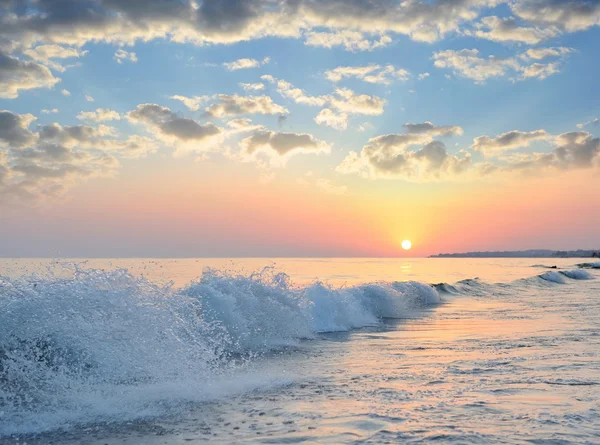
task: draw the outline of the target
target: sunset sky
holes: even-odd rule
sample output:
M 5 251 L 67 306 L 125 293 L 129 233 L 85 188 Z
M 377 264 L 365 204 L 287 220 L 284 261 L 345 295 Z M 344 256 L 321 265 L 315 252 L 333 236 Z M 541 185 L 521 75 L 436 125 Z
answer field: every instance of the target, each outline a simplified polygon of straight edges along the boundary
M 230 0 L 0 0 L 0 257 L 135 257 L 422 256 L 442 251 L 600 248 L 600 81 L 600 2 L 591 0 Z M 403 239 L 412 239 L 413 249 L 405 253 L 400 246 Z

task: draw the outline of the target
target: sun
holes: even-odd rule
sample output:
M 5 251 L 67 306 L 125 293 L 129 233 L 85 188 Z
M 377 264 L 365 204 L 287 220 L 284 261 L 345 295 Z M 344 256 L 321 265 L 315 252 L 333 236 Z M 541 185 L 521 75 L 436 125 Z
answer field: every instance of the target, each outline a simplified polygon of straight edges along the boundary
M 412 246 L 412 244 L 410 240 L 403 240 L 401 244 L 402 248 L 405 250 L 410 250 Z

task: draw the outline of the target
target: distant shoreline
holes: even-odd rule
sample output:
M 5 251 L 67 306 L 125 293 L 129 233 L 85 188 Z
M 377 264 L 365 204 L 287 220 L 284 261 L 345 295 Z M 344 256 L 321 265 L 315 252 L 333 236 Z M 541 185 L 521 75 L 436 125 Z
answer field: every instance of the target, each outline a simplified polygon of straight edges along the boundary
M 435 255 L 430 255 L 429 258 L 600 258 L 600 249 L 588 250 L 578 250 L 566 251 L 542 249 L 533 249 L 535 250 L 513 251 L 492 251 L 476 252 L 454 253 L 442 253 Z

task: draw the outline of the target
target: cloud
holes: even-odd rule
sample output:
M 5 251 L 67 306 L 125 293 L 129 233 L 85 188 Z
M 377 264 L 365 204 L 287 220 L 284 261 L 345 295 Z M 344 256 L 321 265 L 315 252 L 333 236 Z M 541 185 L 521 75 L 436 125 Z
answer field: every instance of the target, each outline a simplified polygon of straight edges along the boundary
M 12 56 L 5 54 L 0 51 L 0 98 L 11 99 L 16 99 L 19 95 L 20 91 L 41 88 L 51 88 L 58 83 L 61 79 L 53 76 L 50 70 L 44 65 L 30 61 L 24 61 Z
M 328 98 L 330 105 L 334 108 L 342 112 L 367 115 L 378 115 L 383 114 L 384 108 L 387 101 L 377 96 L 372 96 L 364 94 L 355 94 L 352 90 L 345 88 L 340 88 L 335 90 L 335 95 Z
M 463 25 L 476 19 L 480 10 L 498 4 L 498 0 L 408 1 L 376 1 L 357 0 L 350 2 L 343 0 L 314 1 L 308 0 L 281 1 L 253 0 L 226 2 L 215 0 L 170 2 L 162 0 L 134 1 L 95 0 L 37 0 L 25 8 L 18 2 L 4 2 L 2 36 L 4 41 L 15 42 L 13 46 L 27 47 L 38 41 L 80 47 L 90 41 L 132 46 L 136 41 L 149 41 L 155 39 L 168 39 L 175 42 L 200 45 L 215 44 L 226 44 L 268 37 L 291 38 L 305 38 L 308 44 L 327 46 L 340 46 L 350 50 L 370 49 L 389 44 L 391 39 L 387 34 L 403 34 L 417 41 L 433 42 L 460 30 Z
M 220 118 L 244 114 L 286 114 L 290 112 L 287 109 L 277 104 L 273 103 L 272 99 L 268 96 L 244 96 L 220 94 L 216 96 L 219 102 L 208 106 L 205 110 L 208 115 L 213 117 Z
M 305 33 L 305 44 L 309 46 L 332 48 L 338 46 L 344 47 L 348 51 L 354 52 L 361 51 L 369 51 L 389 45 L 393 41 L 390 37 L 385 35 L 379 36 L 379 39 L 371 37 L 365 37 L 364 33 L 358 31 L 348 30 L 342 30 L 333 32 L 317 32 L 313 31 Z
M 52 59 L 60 59 L 77 58 L 82 57 L 89 52 L 76 48 L 66 47 L 54 44 L 47 44 L 45 45 L 40 45 L 30 49 L 25 50 L 23 53 L 35 61 L 40 62 L 52 69 L 61 72 L 63 72 L 67 69 Z
M 555 137 L 556 146 L 550 153 L 536 153 L 520 155 L 509 161 L 509 163 L 499 168 L 499 172 L 527 174 L 530 175 L 548 174 L 556 172 L 579 169 L 600 168 L 600 138 L 596 138 L 586 131 L 577 132 L 565 133 Z
M 368 178 L 380 178 L 401 179 L 419 182 L 457 177 L 471 168 L 471 157 L 467 152 L 460 155 L 450 155 L 442 142 L 433 140 L 429 135 L 420 133 L 413 134 L 391 134 L 379 136 L 370 139 L 360 154 L 351 151 L 348 155 L 336 169 L 337 173 L 348 174 L 358 174 Z
M 279 80 L 270 75 L 263 75 L 260 79 L 276 84 L 278 93 L 287 98 L 292 99 L 295 103 L 312 106 L 323 106 L 328 100 L 328 96 L 313 96 L 307 95 L 301 88 L 296 88 L 290 83 L 284 80 Z
M 475 80 L 476 82 L 481 83 L 492 77 L 503 77 L 514 71 L 520 71 L 520 64 L 513 58 L 507 58 L 503 59 L 492 56 L 486 59 L 479 57 L 479 51 L 476 49 L 464 49 L 459 51 L 449 50 L 442 51 L 435 53 L 433 57 L 435 66 L 439 68 L 448 68 L 452 69 L 454 74 Z
M 431 136 L 440 136 L 463 135 L 463 129 L 458 126 L 435 126 L 432 122 L 427 121 L 427 122 L 417 124 L 413 123 L 409 123 L 403 124 L 409 134 L 425 134 Z
M 348 123 L 348 115 L 345 113 L 337 113 L 337 114 L 330 109 L 326 108 L 321 110 L 314 120 L 318 125 L 323 125 L 331 127 L 335 129 L 342 130 L 346 130 Z
M 255 68 L 259 67 L 270 62 L 270 57 L 266 57 L 261 61 L 254 59 L 246 58 L 242 58 L 231 62 L 223 63 L 227 70 L 232 71 L 244 69 Z
M 85 100 L 88 102 L 93 102 L 95 101 L 94 98 L 88 95 L 85 95 Z
M 571 48 L 563 47 L 549 47 L 547 48 L 531 48 L 521 55 L 521 58 L 525 60 L 530 59 L 537 60 L 541 60 L 550 57 L 563 57 L 575 51 Z
M 524 132 L 516 130 L 504 133 L 495 138 L 491 138 L 487 136 L 482 136 L 475 138 L 471 148 L 476 151 L 480 152 L 487 156 L 494 156 L 510 150 L 527 147 L 534 141 L 552 141 L 554 137 L 542 129 L 530 132 Z
M 211 123 L 201 124 L 195 120 L 178 116 L 168 108 L 160 106 L 156 104 L 141 104 L 127 114 L 127 118 L 130 122 L 142 124 L 156 137 L 169 144 L 174 145 L 178 148 L 184 148 L 191 151 L 207 151 L 213 149 L 215 143 L 217 143 L 222 135 L 222 129 Z
M 117 61 L 117 63 L 121 64 L 125 61 L 129 61 L 130 62 L 135 63 L 139 60 L 138 59 L 135 52 L 129 52 L 125 50 L 121 49 L 118 49 L 114 54 L 113 59 Z
M 25 146 L 29 146 L 37 140 L 37 136 L 32 132 L 28 128 L 31 123 L 36 120 L 36 117 L 30 114 L 26 114 L 20 115 L 7 110 L 2 110 L 0 113 L 0 147 L 4 146 L 12 148 L 19 148 Z
M 329 153 L 331 149 L 328 144 L 315 138 L 309 134 L 277 132 L 266 130 L 254 132 L 256 133 L 241 141 L 240 145 L 242 155 L 247 159 L 258 161 L 260 163 L 267 163 L 273 166 L 284 165 L 289 157 L 299 154 L 314 154 Z
M 87 120 L 96 122 L 100 122 L 116 120 L 120 120 L 121 118 L 118 112 L 108 109 L 97 108 L 96 111 L 85 112 L 81 112 L 77 115 L 77 119 L 82 120 Z
M 59 112 L 60 111 L 56 108 L 52 108 L 54 109 L 42 109 L 41 112 L 45 114 L 54 114 Z
M 183 102 L 186 107 L 192 111 L 197 111 L 200 109 L 201 105 L 205 103 L 210 100 L 210 96 L 198 96 L 188 97 L 180 95 L 174 95 L 169 97 L 170 99 L 177 100 Z
M 582 129 L 586 127 L 587 126 L 592 125 L 596 126 L 600 125 L 600 120 L 599 118 L 595 118 L 591 120 L 583 123 L 577 124 L 578 129 Z
M 115 174 L 119 166 L 118 160 L 107 152 L 111 150 L 123 156 L 125 149 L 132 149 L 135 142 L 139 146 L 142 141 L 134 138 L 123 142 L 114 138 L 114 133 L 109 127 L 63 126 L 55 123 L 40 127 L 34 133 L 27 128 L 36 118 L 29 114 L 20 115 L 9 111 L 0 111 L 0 145 L 8 149 L 0 152 L 0 202 L 19 204 L 27 200 L 37 200 L 42 202 L 49 198 L 62 195 L 72 186 L 89 178 L 100 176 L 109 176 Z
M 562 30 L 569 32 L 583 31 L 594 26 L 600 26 L 600 3 L 596 1 L 582 0 L 529 0 L 527 1 L 521 0 L 514 3 L 512 6 L 513 13 L 520 18 L 536 24 L 548 26 L 555 26 Z
M 62 89 L 61 92 L 62 95 L 65 96 L 71 96 L 71 95 L 70 91 L 66 90 L 67 89 Z
M 478 29 L 470 34 L 480 38 L 500 42 L 516 42 L 534 45 L 558 35 L 558 30 L 554 28 L 522 27 L 518 25 L 517 21 L 513 17 L 505 18 L 500 18 L 495 16 L 483 17 L 480 23 L 476 25 Z
M 333 184 L 330 180 L 326 179 L 318 179 L 316 182 L 316 187 L 322 190 L 329 194 L 336 195 L 345 195 L 348 189 L 347 186 L 341 185 L 337 185 Z
M 411 73 L 404 69 L 397 69 L 392 65 L 387 65 L 384 67 L 374 64 L 364 66 L 342 66 L 325 72 L 325 77 L 332 82 L 339 82 L 345 78 L 354 77 L 369 83 L 390 85 L 395 80 L 407 81 Z
M 418 80 L 423 80 L 429 77 L 430 77 L 430 73 L 429 72 L 425 72 L 418 75 Z
M 560 72 L 560 62 L 553 62 L 548 64 L 534 63 L 526 64 L 530 59 L 529 54 L 536 56 L 541 56 L 541 52 L 524 53 L 518 57 L 498 58 L 494 56 L 490 56 L 486 59 L 479 56 L 479 51 L 476 49 L 464 49 L 459 51 L 448 50 L 435 53 L 433 57 L 435 66 L 439 68 L 447 68 L 451 69 L 455 75 L 471 79 L 478 83 L 484 83 L 487 79 L 497 77 L 506 77 L 513 81 L 531 78 L 544 79 L 553 74 Z
M 260 91 L 264 90 L 265 86 L 263 83 L 239 83 L 240 87 L 246 91 Z

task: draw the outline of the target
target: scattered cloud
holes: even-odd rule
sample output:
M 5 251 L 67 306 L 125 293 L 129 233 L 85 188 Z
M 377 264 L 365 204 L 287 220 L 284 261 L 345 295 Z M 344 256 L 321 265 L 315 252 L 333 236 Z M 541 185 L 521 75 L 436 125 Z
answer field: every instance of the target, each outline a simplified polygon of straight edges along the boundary
M 595 1 L 583 0 L 571 0 L 567 1 L 549 0 L 533 0 L 525 1 L 521 0 L 512 4 L 513 13 L 520 18 L 529 22 L 543 26 L 554 26 L 563 31 L 570 32 L 582 31 L 600 25 L 600 3 Z
M 88 102 L 93 102 L 95 101 L 94 98 L 88 95 L 85 95 L 85 100 Z
M 87 51 L 72 47 L 67 47 L 55 44 L 44 44 L 23 51 L 24 54 L 36 62 L 40 62 L 52 69 L 59 72 L 63 72 L 67 69 L 53 59 L 61 59 L 78 58 L 82 57 L 88 53 Z
M 513 81 L 534 78 L 542 80 L 553 74 L 560 72 L 560 62 L 556 61 L 548 64 L 534 63 L 529 63 L 530 55 L 539 57 L 544 53 L 540 51 L 526 52 L 517 57 L 499 58 L 492 56 L 485 58 L 480 57 L 478 49 L 464 49 L 459 51 L 447 50 L 435 53 L 433 57 L 435 66 L 439 68 L 450 68 L 455 75 L 471 79 L 478 83 L 483 83 L 490 78 L 499 78 L 506 77 Z M 551 56 L 547 52 L 544 57 Z M 563 51 L 561 55 L 569 54 Z
M 328 108 L 326 108 L 321 110 L 314 120 L 318 125 L 323 125 L 331 127 L 335 129 L 341 130 L 345 130 L 348 125 L 348 116 L 345 112 L 337 113 Z
M 345 78 L 354 77 L 369 83 L 389 85 L 396 80 L 404 81 L 408 80 L 410 73 L 406 70 L 401 68 L 397 69 L 392 65 L 387 65 L 383 67 L 375 64 L 364 66 L 342 66 L 325 72 L 325 77 L 332 82 L 339 82 Z
M 494 138 L 486 136 L 482 136 L 475 138 L 471 149 L 482 153 L 486 156 L 495 156 L 510 150 L 527 147 L 534 141 L 552 141 L 554 137 L 544 130 L 538 130 L 530 132 L 524 132 L 515 130 L 500 135 Z
M 341 30 L 332 32 L 319 32 L 313 31 L 305 33 L 305 44 L 309 46 L 328 48 L 332 48 L 337 46 L 341 46 L 348 51 L 354 52 L 361 51 L 369 51 L 389 45 L 393 41 L 390 37 L 383 35 L 378 37 L 368 37 L 362 32 L 350 30 Z
M 430 77 L 430 73 L 429 72 L 425 72 L 418 75 L 418 80 L 423 80 L 429 77 Z
M 329 153 L 331 149 L 327 143 L 319 140 L 308 134 L 277 132 L 266 130 L 256 132 L 247 138 L 241 141 L 240 145 L 242 155 L 247 159 L 253 160 L 265 165 L 276 166 L 280 166 L 284 165 L 289 157 L 299 154 L 314 154 Z
M 156 104 L 139 104 L 136 109 L 131 111 L 127 114 L 127 118 L 130 122 L 144 125 L 150 133 L 164 142 L 174 146 L 179 150 L 182 149 L 189 151 L 209 151 L 214 149 L 214 144 L 217 143 L 222 135 L 223 130 L 212 123 L 202 124 L 192 119 L 181 117 L 174 113 L 169 108 L 160 106 Z
M 174 95 L 169 97 L 171 99 L 181 101 L 186 107 L 192 111 L 198 111 L 202 105 L 210 100 L 211 96 L 198 96 L 188 97 L 180 95 Z
M 223 65 L 227 70 L 232 71 L 239 70 L 243 69 L 256 68 L 269 63 L 271 58 L 265 57 L 261 62 L 255 59 L 243 58 L 230 62 L 223 63 Z
M 122 64 L 123 62 L 128 61 L 132 63 L 135 63 L 139 61 L 135 52 L 129 52 L 125 50 L 121 49 L 118 49 L 114 54 L 113 59 L 117 61 L 117 63 Z
M 41 112 L 45 114 L 54 114 L 59 112 L 60 111 L 56 108 L 51 108 L 53 109 L 42 109 Z
M 563 57 L 575 51 L 571 48 L 563 47 L 548 47 L 546 48 L 531 48 L 524 52 L 520 57 L 525 60 L 531 59 L 532 60 L 541 60 L 550 57 Z
M 265 86 L 264 84 L 259 82 L 260 83 L 239 83 L 240 87 L 246 91 L 260 91 L 264 90 Z
M 582 129 L 586 127 L 591 125 L 598 126 L 600 125 L 600 120 L 599 118 L 595 118 L 591 120 L 583 123 L 577 124 L 578 129 Z
M 15 57 L 5 54 L 0 51 L 0 99 L 14 99 L 18 97 L 21 91 L 42 88 L 51 88 L 58 83 L 61 79 L 53 76 L 48 67 L 33 61 L 25 61 Z
M 409 123 L 403 124 L 409 134 L 424 134 L 432 136 L 442 136 L 463 135 L 463 129 L 458 126 L 437 126 L 432 123 L 428 121 L 427 122 L 415 124 L 416 123 Z
M 61 92 L 62 95 L 65 96 L 71 96 L 71 95 L 70 91 L 66 90 L 67 89 L 62 89 Z
M 495 16 L 483 17 L 480 22 L 476 26 L 478 29 L 470 34 L 476 37 L 499 42 L 514 42 L 534 45 L 556 36 L 559 31 L 555 28 L 523 27 L 513 17 L 501 18 Z
M 358 174 L 367 178 L 384 178 L 401 179 L 419 182 L 450 178 L 460 175 L 468 170 L 471 166 L 471 156 L 467 153 L 460 153 L 456 155 L 449 154 L 444 144 L 440 141 L 432 140 L 430 135 L 422 133 L 413 133 L 411 134 L 391 134 L 379 136 L 370 139 L 360 153 L 351 151 L 348 155 L 336 169 L 337 173 L 348 174 Z
M 244 96 L 220 94 L 216 96 L 219 102 L 207 107 L 205 110 L 208 115 L 213 117 L 220 118 L 228 117 L 243 114 L 286 114 L 290 112 L 287 109 L 273 102 L 269 96 Z
M 120 120 L 121 118 L 118 112 L 108 109 L 97 108 L 95 111 L 85 112 L 81 112 L 77 115 L 77 119 L 81 120 L 85 120 L 97 122 L 102 122 L 116 120 Z

